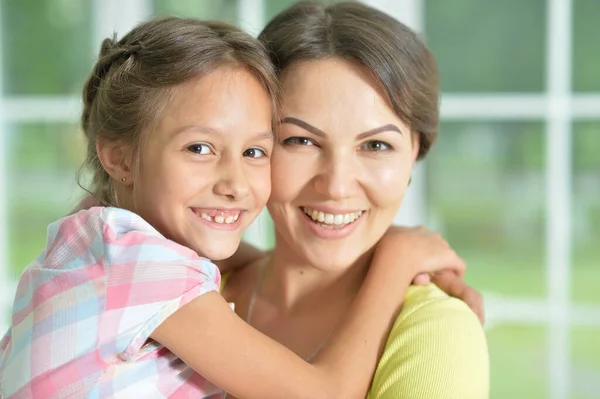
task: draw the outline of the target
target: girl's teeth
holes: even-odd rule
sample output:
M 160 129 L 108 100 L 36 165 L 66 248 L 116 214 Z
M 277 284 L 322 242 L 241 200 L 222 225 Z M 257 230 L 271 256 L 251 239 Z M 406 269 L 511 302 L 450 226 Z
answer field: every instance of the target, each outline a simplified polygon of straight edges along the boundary
M 225 216 L 215 216 L 214 218 L 210 216 L 205 213 L 201 213 L 200 216 L 203 219 L 213 222 L 223 224 L 223 223 L 227 224 L 231 224 L 238 220 L 240 215 L 238 214 L 231 216 L 223 217 Z

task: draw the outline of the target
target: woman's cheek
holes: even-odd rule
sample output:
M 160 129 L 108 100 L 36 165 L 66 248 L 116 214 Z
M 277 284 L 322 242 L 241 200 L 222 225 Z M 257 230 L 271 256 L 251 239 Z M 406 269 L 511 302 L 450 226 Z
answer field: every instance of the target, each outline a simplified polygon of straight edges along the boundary
M 309 153 L 293 152 L 280 149 L 274 151 L 271 164 L 272 192 L 272 197 L 290 200 L 297 195 L 311 178 L 317 161 Z
M 398 160 L 391 159 L 388 161 L 383 161 L 376 165 L 369 166 L 369 176 L 367 184 L 368 188 L 371 193 L 371 197 L 377 200 L 381 204 L 392 203 L 396 203 L 402 199 L 408 183 L 412 169 L 412 163 L 404 162 L 398 162 Z

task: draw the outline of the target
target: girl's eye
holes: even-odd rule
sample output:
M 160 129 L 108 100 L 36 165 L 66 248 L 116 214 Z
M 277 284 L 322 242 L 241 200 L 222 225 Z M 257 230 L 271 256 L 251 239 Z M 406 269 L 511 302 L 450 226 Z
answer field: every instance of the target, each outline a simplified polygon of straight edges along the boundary
M 243 156 L 253 158 L 259 158 L 266 157 L 267 155 L 265 151 L 261 149 L 257 148 L 250 148 L 246 150 L 245 150 L 243 154 Z
M 316 144 L 313 141 L 308 138 L 304 137 L 291 137 L 284 140 L 283 141 L 284 144 L 289 145 L 312 146 Z
M 364 150 L 372 152 L 378 152 L 390 150 L 393 148 L 388 144 L 384 142 L 376 140 L 372 140 L 363 144 L 362 147 Z
M 189 146 L 188 145 L 187 150 L 195 154 L 200 155 L 207 155 L 211 153 L 212 152 L 210 147 L 206 144 L 193 144 Z

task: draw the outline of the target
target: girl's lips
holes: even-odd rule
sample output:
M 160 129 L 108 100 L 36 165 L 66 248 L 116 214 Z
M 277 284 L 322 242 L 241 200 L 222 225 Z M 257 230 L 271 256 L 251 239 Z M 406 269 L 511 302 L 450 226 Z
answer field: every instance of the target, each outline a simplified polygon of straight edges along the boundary
M 231 217 L 239 217 L 240 213 L 243 212 L 243 209 L 235 208 L 208 208 L 192 207 L 191 209 L 197 214 L 199 215 L 203 214 L 207 216 L 214 217 L 220 216 L 224 218 Z
M 190 208 L 195 217 L 204 224 L 214 229 L 221 230 L 237 230 L 241 225 L 244 211 L 239 209 L 230 209 Z

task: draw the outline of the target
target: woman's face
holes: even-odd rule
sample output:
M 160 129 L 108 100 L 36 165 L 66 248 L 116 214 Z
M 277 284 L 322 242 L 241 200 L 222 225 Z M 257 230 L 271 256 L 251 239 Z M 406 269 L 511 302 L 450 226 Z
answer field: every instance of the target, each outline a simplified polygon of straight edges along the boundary
M 272 191 L 268 206 L 276 227 L 279 245 L 284 245 L 315 267 L 325 270 L 341 270 L 348 267 L 377 242 L 391 224 L 402 200 L 418 153 L 418 140 L 412 138 L 410 129 L 393 111 L 384 93 L 377 87 L 376 80 L 362 68 L 341 59 L 328 59 L 295 64 L 288 68 L 282 76 L 284 94 L 282 124 L 272 158 Z

